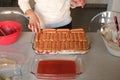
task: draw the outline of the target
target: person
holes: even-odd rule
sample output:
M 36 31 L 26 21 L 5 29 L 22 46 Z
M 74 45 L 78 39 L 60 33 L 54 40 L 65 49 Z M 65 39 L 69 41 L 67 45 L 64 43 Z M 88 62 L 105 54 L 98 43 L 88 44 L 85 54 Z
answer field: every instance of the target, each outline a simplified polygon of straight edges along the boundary
M 18 4 L 21 9 L 25 14 L 25 15 L 29 17 L 29 21 L 28 28 L 32 30 L 34 32 L 40 32 L 40 29 L 49 28 L 69 28 L 71 29 L 72 27 L 71 22 L 72 24 L 72 19 L 70 13 L 71 13 L 70 10 L 71 6 L 73 8 L 77 7 L 81 7 L 83 8 L 85 4 L 85 0 L 35 0 L 34 12 L 29 3 L 29 0 L 18 0 Z

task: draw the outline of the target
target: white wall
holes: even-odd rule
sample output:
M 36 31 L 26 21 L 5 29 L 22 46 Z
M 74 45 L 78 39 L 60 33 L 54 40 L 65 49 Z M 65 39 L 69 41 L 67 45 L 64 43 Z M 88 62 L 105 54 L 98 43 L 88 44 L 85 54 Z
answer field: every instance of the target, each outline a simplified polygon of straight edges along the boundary
M 120 0 L 109 0 L 107 11 L 108 10 L 120 12 Z
M 108 0 L 86 0 L 86 3 L 95 4 L 106 4 L 110 1 Z

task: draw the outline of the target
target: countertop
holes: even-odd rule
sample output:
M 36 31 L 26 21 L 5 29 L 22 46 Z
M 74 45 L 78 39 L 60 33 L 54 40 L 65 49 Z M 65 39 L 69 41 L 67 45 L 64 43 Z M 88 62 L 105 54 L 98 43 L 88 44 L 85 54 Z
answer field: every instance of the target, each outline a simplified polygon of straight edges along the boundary
M 81 57 L 83 64 L 83 73 L 75 80 L 120 80 L 120 57 L 116 57 L 110 54 L 106 48 L 102 39 L 98 33 L 94 32 L 87 32 L 87 37 L 90 42 L 91 42 L 90 44 L 90 48 L 88 52 L 89 53 L 87 53 L 83 55 L 81 55 Z M 18 40 L 13 44 L 6 46 L 0 46 L 0 51 L 17 52 L 25 55 L 26 59 L 25 63 L 22 69 L 23 73 L 23 77 L 24 79 L 22 80 L 36 80 L 35 76 L 31 74 L 30 73 L 29 71 L 30 61 L 33 56 L 36 55 L 32 47 L 32 42 L 34 35 L 34 33 L 32 32 L 22 32 Z

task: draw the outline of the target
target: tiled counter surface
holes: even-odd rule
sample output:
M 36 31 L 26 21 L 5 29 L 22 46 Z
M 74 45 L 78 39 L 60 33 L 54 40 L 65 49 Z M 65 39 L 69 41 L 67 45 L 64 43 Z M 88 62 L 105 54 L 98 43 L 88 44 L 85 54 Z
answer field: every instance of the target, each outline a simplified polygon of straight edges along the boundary
M 120 80 L 120 57 L 116 57 L 111 55 L 107 50 L 102 40 L 102 39 L 98 33 L 89 33 L 88 31 L 87 36 L 89 41 L 91 42 L 89 52 L 81 57 L 83 62 L 84 71 L 83 74 L 81 74 L 77 80 Z M 23 67 L 23 80 L 36 80 L 35 76 L 31 74 L 30 74 L 29 70 L 31 57 L 32 57 L 36 54 L 35 53 L 32 47 L 32 42 L 34 35 L 34 33 L 30 32 L 22 32 L 20 38 L 13 44 L 6 46 L 0 46 L 0 51 L 8 51 L 9 54 L 10 50 L 12 53 L 12 51 L 17 52 L 23 54 L 25 54 L 26 59 L 25 64 Z

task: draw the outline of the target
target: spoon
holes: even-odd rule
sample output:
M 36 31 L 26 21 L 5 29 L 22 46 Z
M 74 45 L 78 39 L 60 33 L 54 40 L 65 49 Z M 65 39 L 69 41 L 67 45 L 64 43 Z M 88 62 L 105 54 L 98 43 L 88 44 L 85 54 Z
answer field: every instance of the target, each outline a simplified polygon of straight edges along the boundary
M 117 16 L 114 16 L 114 21 L 116 29 L 117 35 L 116 39 L 119 47 L 120 47 L 120 35 L 118 34 L 119 32 L 119 26 L 117 18 Z
M 0 29 L 0 34 L 1 32 L 3 36 L 7 36 L 6 35 L 2 29 Z

